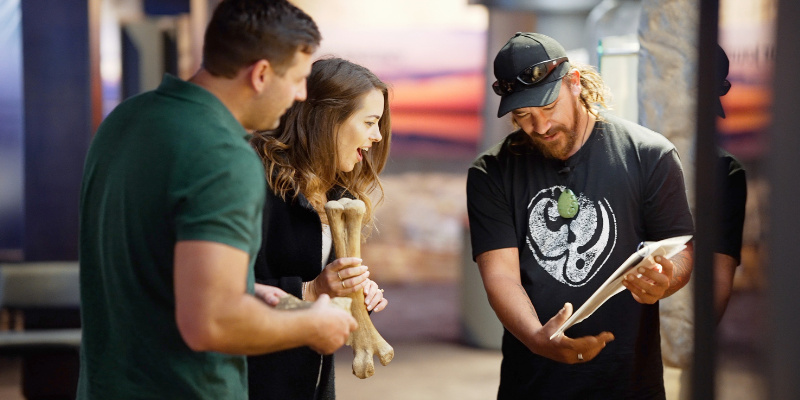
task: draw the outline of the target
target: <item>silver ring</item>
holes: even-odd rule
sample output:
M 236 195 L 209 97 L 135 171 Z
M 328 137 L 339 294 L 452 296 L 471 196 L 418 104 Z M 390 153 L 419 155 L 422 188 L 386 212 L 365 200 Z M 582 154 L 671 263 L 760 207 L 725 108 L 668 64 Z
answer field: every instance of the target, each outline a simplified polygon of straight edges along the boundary
M 337 276 L 339 277 L 340 281 L 344 281 L 343 280 L 340 275 L 340 271 L 337 271 Z
M 579 361 L 583 361 L 584 359 L 584 358 L 582 354 L 583 353 L 578 353 L 577 357 Z
M 382 294 L 384 291 L 384 289 L 379 289 L 379 290 Z
M 341 281 L 342 287 L 345 288 L 346 288 L 345 285 L 343 281 Z

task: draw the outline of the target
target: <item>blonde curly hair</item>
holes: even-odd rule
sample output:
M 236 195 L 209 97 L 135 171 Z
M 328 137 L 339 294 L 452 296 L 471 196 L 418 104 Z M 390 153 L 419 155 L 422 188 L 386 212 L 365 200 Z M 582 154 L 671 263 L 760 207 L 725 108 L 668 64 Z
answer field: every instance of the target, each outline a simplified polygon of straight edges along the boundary
M 611 99 L 611 93 L 609 89 L 603 81 L 601 76 L 593 66 L 580 63 L 571 63 L 572 68 L 565 78 L 569 76 L 574 71 L 578 71 L 580 75 L 580 80 L 581 90 L 579 99 L 583 106 L 598 119 L 601 119 L 596 106 L 600 106 L 604 109 L 611 109 L 609 104 Z M 571 80 L 567 80 L 567 85 L 571 84 Z

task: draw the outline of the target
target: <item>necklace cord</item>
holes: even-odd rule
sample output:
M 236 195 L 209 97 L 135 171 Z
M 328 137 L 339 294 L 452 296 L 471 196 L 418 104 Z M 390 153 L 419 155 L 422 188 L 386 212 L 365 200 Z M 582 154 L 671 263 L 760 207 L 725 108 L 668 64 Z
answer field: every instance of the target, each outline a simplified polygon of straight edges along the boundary
M 559 172 L 566 170 L 569 175 L 567 182 L 567 188 L 571 190 L 574 176 L 572 172 L 583 160 L 585 156 L 584 154 L 581 154 L 579 158 L 575 164 L 571 167 L 567 164 L 564 169 L 560 170 Z M 585 139 L 586 131 L 588 128 L 588 123 L 590 118 L 590 114 L 587 110 L 586 121 L 584 127 L 581 138 L 581 145 L 576 153 L 576 154 L 580 152 L 585 144 Z

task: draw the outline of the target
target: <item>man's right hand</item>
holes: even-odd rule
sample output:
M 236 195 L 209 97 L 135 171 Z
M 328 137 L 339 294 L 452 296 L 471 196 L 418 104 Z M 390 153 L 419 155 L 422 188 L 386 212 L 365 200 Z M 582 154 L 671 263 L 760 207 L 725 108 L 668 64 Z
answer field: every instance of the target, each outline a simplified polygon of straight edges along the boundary
M 348 313 L 340 309 L 330 306 L 330 297 L 326 294 L 322 294 L 308 311 L 310 315 L 312 330 L 309 336 L 307 345 L 314 350 L 321 354 L 331 354 L 345 344 L 350 332 L 354 331 L 358 326 L 356 320 Z
M 525 289 L 521 284 L 518 248 L 505 248 L 484 252 L 476 257 L 490 304 L 506 329 L 522 342 L 534 353 L 559 362 L 571 364 L 590 361 L 615 337 L 607 331 L 595 336 L 590 336 L 574 339 L 561 335 L 550 341 L 550 337 L 572 314 L 572 305 L 568 303 L 543 326 Z
M 535 335 L 535 349 L 530 349 L 535 353 L 547 358 L 560 362 L 570 364 L 586 362 L 594 358 L 605 347 L 606 343 L 614 340 L 614 336 L 609 332 L 603 332 L 595 336 L 589 336 L 573 339 L 562 334 L 550 340 L 550 336 L 573 314 L 573 307 L 571 303 L 565 303 L 564 307 L 541 328 Z

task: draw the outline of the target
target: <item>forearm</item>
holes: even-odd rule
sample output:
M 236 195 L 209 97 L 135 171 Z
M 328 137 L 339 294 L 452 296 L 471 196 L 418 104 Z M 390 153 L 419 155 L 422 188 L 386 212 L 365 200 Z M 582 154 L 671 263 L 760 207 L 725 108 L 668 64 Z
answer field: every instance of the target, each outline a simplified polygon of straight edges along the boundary
M 689 282 L 693 268 L 693 246 L 691 242 L 689 242 L 686 249 L 677 254 L 670 259 L 674 265 L 672 278 L 670 281 L 670 285 L 663 297 L 667 297 L 673 294 L 685 286 Z
M 735 270 L 738 265 L 737 261 L 732 256 L 716 253 L 714 255 L 715 264 L 714 262 L 714 302 L 717 319 L 717 324 L 722 319 L 728 304 L 731 295 Z
M 256 354 L 302 346 L 308 343 L 309 336 L 317 333 L 311 322 L 315 322 L 306 311 L 283 312 L 272 309 L 259 299 L 246 293 L 246 284 L 248 253 L 219 243 L 202 241 L 182 241 L 175 246 L 175 267 L 174 278 L 176 323 L 183 339 L 192 350 L 199 351 L 213 351 L 240 354 Z
M 255 297 L 247 294 L 243 294 L 223 303 L 219 303 L 219 309 L 204 318 L 206 326 L 194 328 L 205 333 L 196 347 L 198 351 L 213 351 L 225 353 L 253 355 L 278 351 L 308 345 L 308 336 L 316 331 L 311 315 L 307 310 L 281 311 L 271 308 Z
M 521 284 L 518 253 L 517 248 L 506 248 L 484 252 L 476 258 L 487 293 L 490 304 L 505 327 L 533 353 L 563 363 L 573 363 L 591 360 L 600 352 L 607 342 L 613 340 L 613 335 L 608 332 L 603 332 L 596 336 L 588 336 L 576 339 L 569 338 L 564 335 L 558 335 L 552 341 L 550 338 L 572 313 L 572 306 L 567 304 L 543 326 L 526 291 Z
M 521 284 L 518 249 L 514 248 L 509 248 L 490 251 L 479 255 L 476 259 L 490 304 L 504 327 L 536 354 L 540 354 L 537 350 L 537 334 L 544 328 L 526 291 Z
M 536 333 L 542 328 L 542 324 L 526 292 L 519 281 L 500 276 L 485 276 L 484 283 L 490 304 L 504 327 L 533 352 L 538 354 L 536 350 Z

